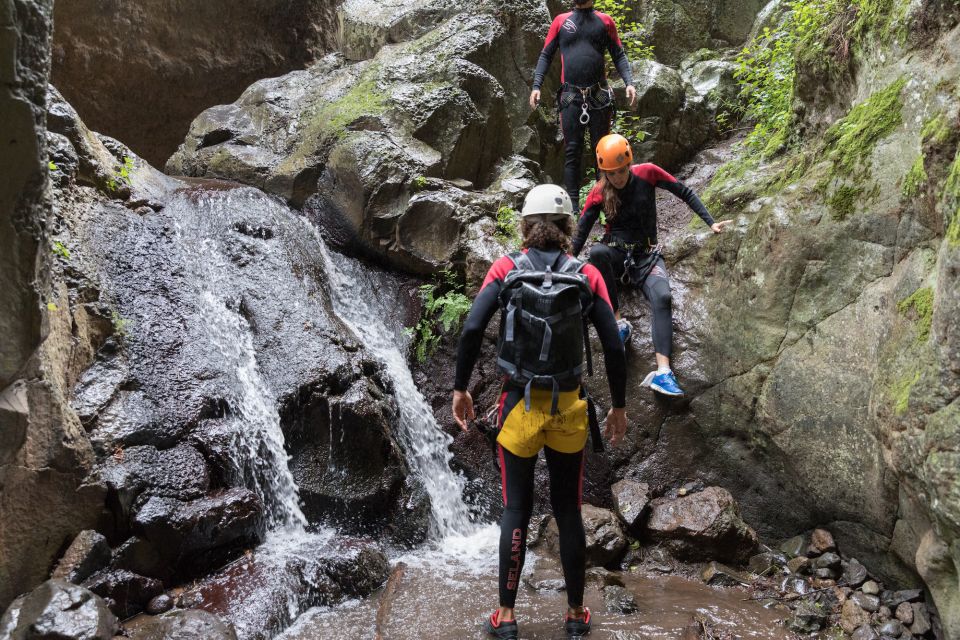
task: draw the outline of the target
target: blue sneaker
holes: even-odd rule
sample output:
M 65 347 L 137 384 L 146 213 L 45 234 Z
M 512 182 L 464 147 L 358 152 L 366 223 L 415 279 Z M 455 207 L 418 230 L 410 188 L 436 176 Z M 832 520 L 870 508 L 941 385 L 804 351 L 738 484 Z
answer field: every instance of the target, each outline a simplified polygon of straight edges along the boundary
M 632 325 L 627 321 L 623 319 L 617 321 L 618 331 L 619 329 L 619 335 L 623 344 L 626 345 L 629 340 L 632 333 Z
M 681 396 L 685 393 L 679 386 L 672 370 L 665 373 L 658 373 L 658 371 L 653 371 L 647 375 L 641 384 L 644 387 L 648 387 L 657 392 L 669 396 Z

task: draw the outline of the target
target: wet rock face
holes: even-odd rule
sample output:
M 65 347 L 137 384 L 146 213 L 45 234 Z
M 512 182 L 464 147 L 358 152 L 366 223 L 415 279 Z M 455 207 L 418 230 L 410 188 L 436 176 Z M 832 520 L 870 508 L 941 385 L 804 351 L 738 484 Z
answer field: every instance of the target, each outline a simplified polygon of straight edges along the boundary
M 180 601 L 184 607 L 201 609 L 233 622 L 240 637 L 263 637 L 289 625 L 291 606 L 302 612 L 312 606 L 331 606 L 350 598 L 366 597 L 385 582 L 389 574 L 389 563 L 383 553 L 372 545 L 337 537 L 324 540 L 317 537 L 292 538 L 278 546 L 265 545 L 200 581 L 181 596 Z
M 301 0 L 277 3 L 260 0 L 220 1 L 198 4 L 181 1 L 153 0 L 139 4 L 134 12 L 120 4 L 83 0 L 56 4 L 52 79 L 92 128 L 122 140 L 150 162 L 159 167 L 182 140 L 191 120 L 205 108 L 234 99 L 254 80 L 275 76 L 305 65 L 330 47 L 336 36 L 336 2 L 312 2 Z
M 98 345 L 100 337 L 93 321 L 82 311 L 75 314 L 69 307 L 66 288 L 59 287 L 52 276 L 62 263 L 51 253 L 48 226 L 51 220 L 47 189 L 46 83 L 49 66 L 49 39 L 52 27 L 52 1 L 9 0 L 0 4 L 0 121 L 5 131 L 0 149 L 0 261 L 0 323 L 4 337 L 0 344 L 0 520 L 0 608 L 47 577 L 57 556 L 81 530 L 91 528 L 102 506 L 103 492 L 98 486 L 82 484 L 92 462 L 90 445 L 77 418 L 67 404 L 69 388 Z
M 745 561 L 756 547 L 758 541 L 756 533 L 740 519 L 739 508 L 728 491 L 718 487 L 710 487 L 691 495 L 677 498 L 659 498 L 652 501 L 650 515 L 646 525 L 648 533 L 654 540 L 662 541 L 676 557 L 689 559 L 708 559 L 715 558 L 722 561 Z
M 95 531 L 87 530 L 81 532 L 75 539 L 59 562 L 51 577 L 75 584 L 79 584 L 85 580 L 92 574 L 107 566 L 111 559 L 111 549 L 104 536 Z
M 9 607 L 0 620 L 0 636 L 14 640 L 28 640 L 36 638 L 54 638 L 70 640 L 111 640 L 118 629 L 118 621 L 101 598 L 85 588 L 57 580 L 49 580 L 31 592 L 20 597 Z
M 184 640 L 238 640 L 235 631 L 216 616 L 205 611 L 199 610 L 176 610 L 148 619 L 133 630 L 130 636 L 133 640 L 167 640 L 171 638 L 176 638 Z
M 703 0 L 643 0 L 637 12 L 640 23 L 644 25 L 647 32 L 645 42 L 653 45 L 656 58 L 662 63 L 676 66 L 688 54 L 702 48 L 736 47 L 746 41 L 757 16 L 767 3 L 766 0 L 723 0 L 716 2 L 707 2 Z

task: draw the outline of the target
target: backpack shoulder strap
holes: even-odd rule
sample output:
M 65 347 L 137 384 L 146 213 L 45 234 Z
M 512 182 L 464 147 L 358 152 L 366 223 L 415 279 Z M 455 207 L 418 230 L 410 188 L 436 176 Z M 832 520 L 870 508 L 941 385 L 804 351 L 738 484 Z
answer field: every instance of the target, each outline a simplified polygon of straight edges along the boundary
M 559 273 L 566 273 L 570 274 L 575 273 L 579 273 L 585 265 L 585 263 L 576 258 L 568 256 L 566 260 L 560 268 Z
M 514 252 L 508 255 L 513 262 L 516 269 L 523 271 L 532 271 L 536 270 L 530 258 L 524 252 Z

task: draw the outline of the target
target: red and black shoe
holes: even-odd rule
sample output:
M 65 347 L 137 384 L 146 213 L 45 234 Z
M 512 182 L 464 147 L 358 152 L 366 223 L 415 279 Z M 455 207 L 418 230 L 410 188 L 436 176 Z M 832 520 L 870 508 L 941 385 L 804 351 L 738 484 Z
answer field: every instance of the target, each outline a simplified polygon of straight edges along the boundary
M 518 636 L 518 625 L 516 620 L 508 621 L 499 621 L 500 610 L 498 609 L 486 619 L 484 626 L 485 631 L 492 636 L 501 640 L 517 640 Z
M 581 638 L 589 633 L 591 629 L 591 614 L 589 609 L 584 606 L 583 615 L 575 617 L 565 614 L 564 619 L 565 629 L 568 640 L 573 640 Z

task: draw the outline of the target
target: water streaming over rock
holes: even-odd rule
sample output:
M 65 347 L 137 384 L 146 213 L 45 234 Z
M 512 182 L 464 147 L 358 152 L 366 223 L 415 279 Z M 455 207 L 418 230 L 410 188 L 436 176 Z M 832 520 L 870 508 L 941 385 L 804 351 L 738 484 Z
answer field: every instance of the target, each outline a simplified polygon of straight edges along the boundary
M 471 520 L 469 509 L 463 500 L 465 479 L 451 470 L 450 437 L 443 433 L 436 421 L 432 409 L 416 386 L 401 347 L 404 341 L 391 317 L 391 310 L 377 304 L 377 284 L 367 269 L 357 261 L 341 256 L 334 260 L 320 236 L 316 233 L 316 241 L 320 244 L 329 281 L 329 293 L 336 313 L 350 328 L 374 356 L 383 362 L 392 381 L 401 415 L 399 441 L 412 471 L 423 483 L 431 502 L 431 537 L 436 541 L 452 536 L 470 536 L 477 527 Z

